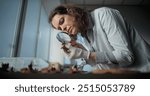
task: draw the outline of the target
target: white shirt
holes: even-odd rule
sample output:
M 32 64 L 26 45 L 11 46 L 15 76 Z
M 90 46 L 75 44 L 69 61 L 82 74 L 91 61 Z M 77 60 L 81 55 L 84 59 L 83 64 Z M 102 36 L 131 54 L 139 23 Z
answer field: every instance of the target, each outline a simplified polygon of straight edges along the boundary
M 137 70 L 143 72 L 150 72 L 150 47 L 143 39 L 133 27 L 126 23 L 126 22 L 121 15 L 120 12 L 114 9 L 104 7 L 96 9 L 91 13 L 91 14 L 93 25 L 91 28 L 87 33 L 89 40 L 90 38 L 91 43 L 91 47 L 95 49 L 90 51 L 96 51 L 96 60 L 97 61 L 93 62 L 87 60 L 89 64 L 91 64 L 94 68 L 95 69 L 107 69 L 115 67 L 125 67 L 130 69 Z M 89 45 L 87 42 L 87 46 Z

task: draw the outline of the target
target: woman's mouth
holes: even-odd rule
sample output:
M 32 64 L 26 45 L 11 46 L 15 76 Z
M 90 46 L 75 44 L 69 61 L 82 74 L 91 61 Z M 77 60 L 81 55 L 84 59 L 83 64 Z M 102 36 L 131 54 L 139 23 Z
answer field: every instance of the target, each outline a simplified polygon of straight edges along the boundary
M 69 35 L 74 35 L 75 33 L 75 28 L 71 27 L 71 29 L 70 27 L 68 31 Z
M 68 33 L 71 34 L 72 34 L 72 29 L 74 28 L 70 27 L 68 30 Z

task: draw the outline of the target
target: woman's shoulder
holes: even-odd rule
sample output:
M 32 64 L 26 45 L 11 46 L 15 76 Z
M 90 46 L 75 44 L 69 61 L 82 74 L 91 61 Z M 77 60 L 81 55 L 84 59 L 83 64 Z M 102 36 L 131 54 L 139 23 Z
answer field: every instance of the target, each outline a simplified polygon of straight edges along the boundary
M 95 9 L 90 13 L 93 15 L 97 15 L 101 16 L 108 15 L 114 13 L 118 12 L 116 13 L 120 12 L 116 9 L 111 8 L 107 7 L 101 7 L 96 9 Z
M 95 12 L 103 12 L 117 10 L 109 7 L 99 7 L 101 8 L 97 8 L 92 11 Z

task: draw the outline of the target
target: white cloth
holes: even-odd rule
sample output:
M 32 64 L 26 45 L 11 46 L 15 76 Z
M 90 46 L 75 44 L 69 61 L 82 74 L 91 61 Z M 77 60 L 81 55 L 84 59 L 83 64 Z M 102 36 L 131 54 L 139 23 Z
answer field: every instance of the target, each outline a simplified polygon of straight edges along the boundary
M 93 25 L 89 30 L 87 34 L 89 39 L 90 39 L 91 43 L 90 45 L 93 47 L 96 53 L 96 62 L 88 62 L 96 69 L 105 69 L 115 67 L 126 67 L 130 69 L 137 70 L 143 72 L 150 72 L 150 47 L 141 37 L 135 29 L 128 24 L 126 22 L 121 15 L 120 12 L 114 9 L 104 7 L 96 9 L 91 13 L 91 14 Z M 87 46 L 89 45 L 88 43 Z
M 84 49 L 86 48 L 83 49 L 75 47 L 73 47 L 70 43 L 66 43 L 65 45 L 67 49 L 68 47 L 69 51 L 68 53 L 66 52 L 65 52 L 70 59 L 79 59 L 80 58 L 89 59 L 90 52 L 85 50 Z

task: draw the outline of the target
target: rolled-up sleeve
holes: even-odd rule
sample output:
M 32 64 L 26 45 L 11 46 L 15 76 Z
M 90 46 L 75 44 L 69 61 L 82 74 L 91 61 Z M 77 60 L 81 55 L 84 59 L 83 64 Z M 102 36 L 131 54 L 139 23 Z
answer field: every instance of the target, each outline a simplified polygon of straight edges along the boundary
M 99 12 L 99 19 L 102 27 L 104 31 L 105 32 L 110 45 L 112 46 L 113 50 L 112 52 L 96 52 L 96 61 L 99 62 L 107 62 L 109 60 L 115 62 L 119 64 L 119 66 L 127 66 L 132 64 L 134 60 L 134 56 L 131 49 L 130 39 L 128 35 L 128 30 L 127 30 L 125 22 L 119 11 L 115 10 L 116 9 L 103 8 L 102 10 L 104 11 Z

